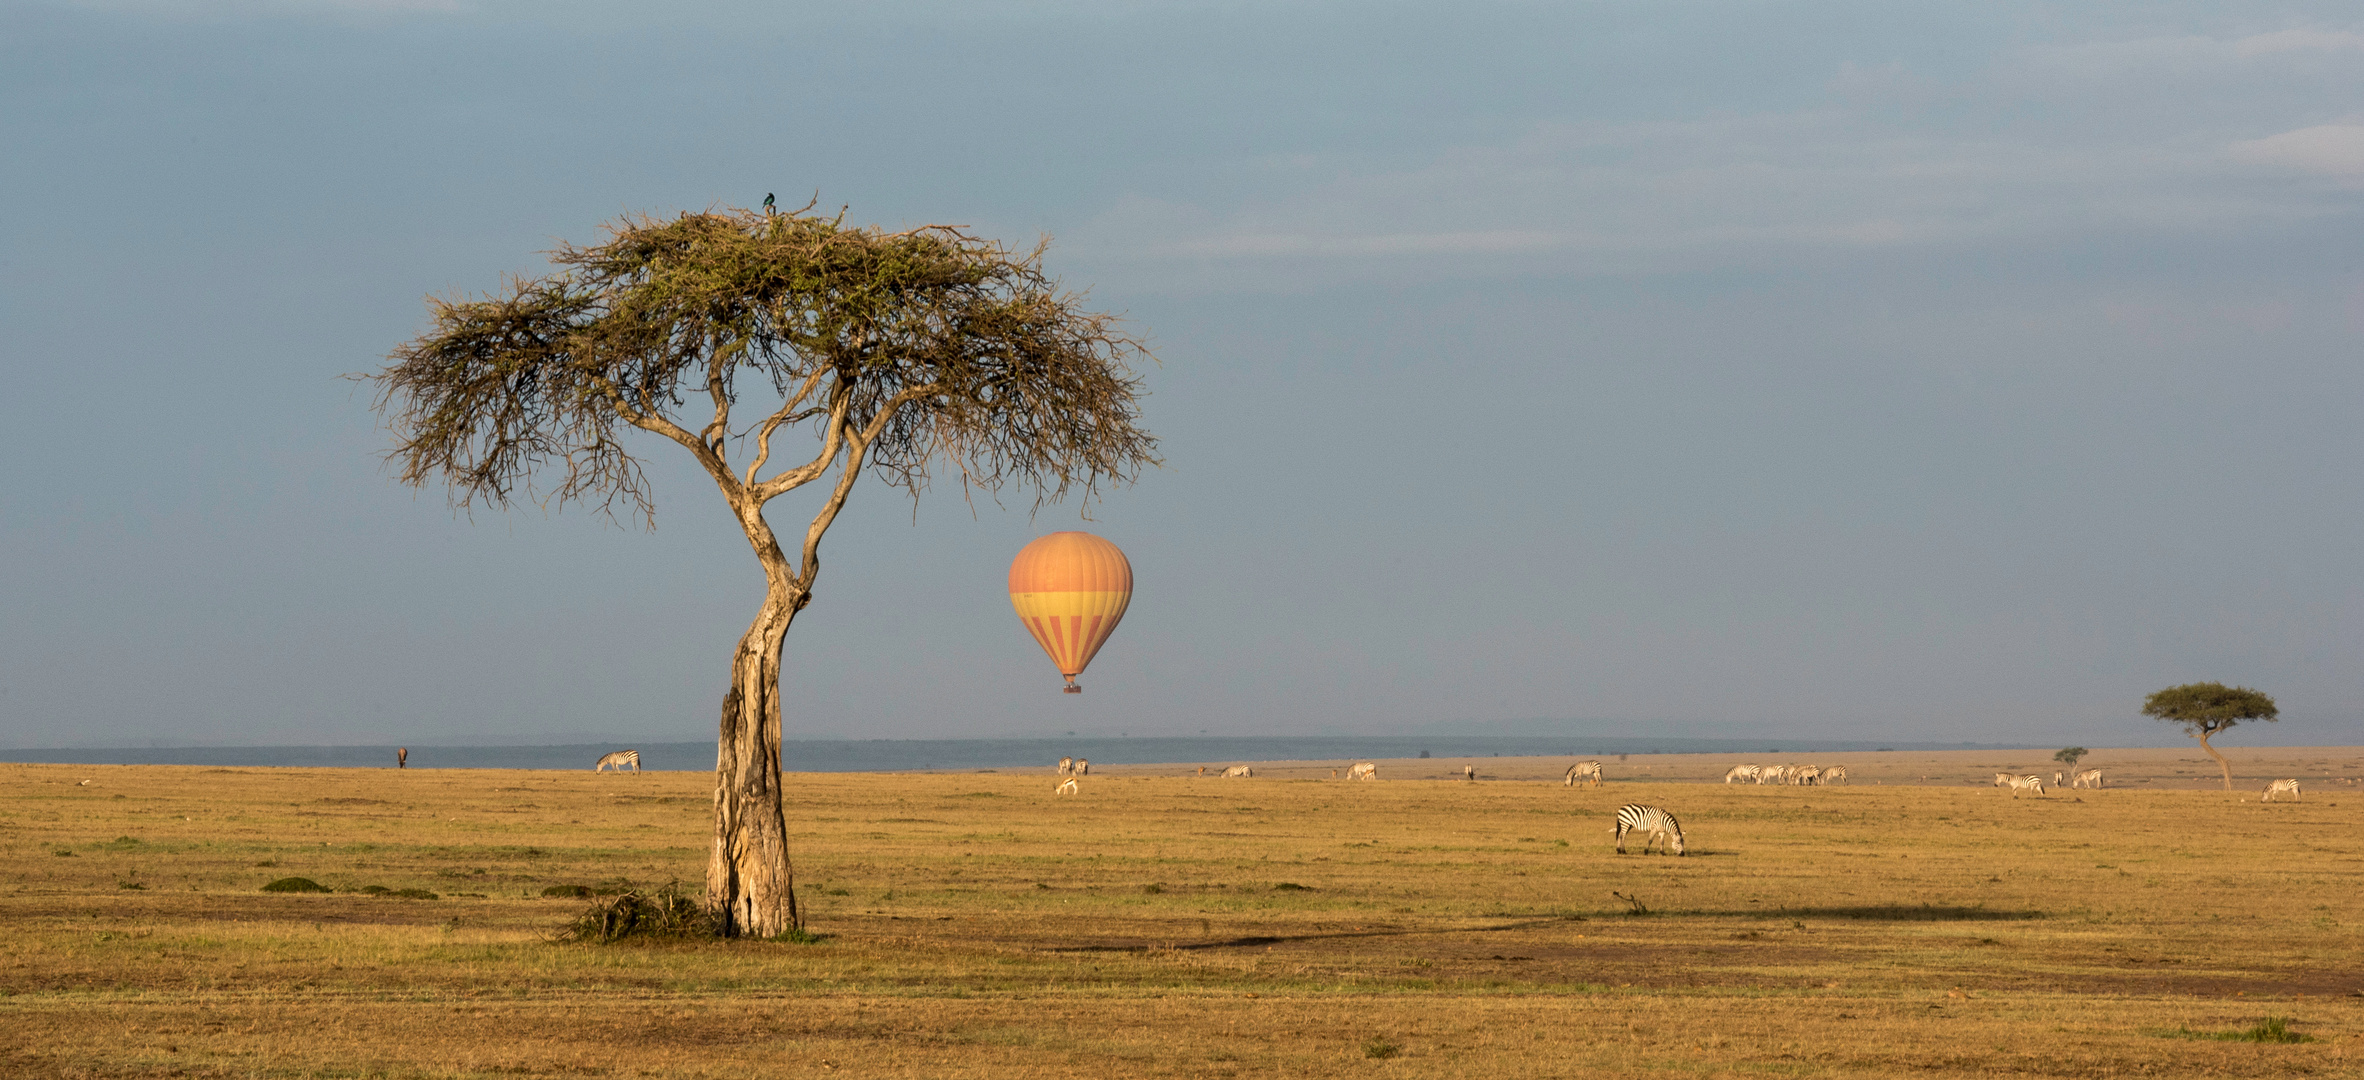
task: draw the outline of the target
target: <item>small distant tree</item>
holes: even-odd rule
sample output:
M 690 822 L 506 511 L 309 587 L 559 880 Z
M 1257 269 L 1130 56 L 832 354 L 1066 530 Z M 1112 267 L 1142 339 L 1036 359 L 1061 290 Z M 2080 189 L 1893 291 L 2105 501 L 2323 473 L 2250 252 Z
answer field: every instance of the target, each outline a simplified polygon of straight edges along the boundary
M 654 508 L 640 456 L 652 444 L 685 452 L 710 478 L 764 573 L 764 597 L 734 653 L 721 709 L 714 814 L 704 904 L 725 936 L 777 936 L 802 929 L 788 854 L 781 786 L 781 664 L 785 632 L 814 595 L 821 541 L 865 471 L 917 497 L 935 467 L 950 467 L 966 488 L 1031 490 L 1039 502 L 1128 481 L 1154 459 L 1155 440 L 1137 424 L 1140 384 L 1127 362 L 1148 356 L 1141 343 L 1043 273 L 1040 248 L 1019 252 L 941 225 L 896 232 L 845 226 L 841 217 L 768 208 L 623 219 L 604 243 L 553 252 L 558 271 L 480 299 L 429 300 L 432 329 L 397 349 L 374 379 L 402 482 L 447 484 L 456 505 L 506 507 L 517 497 L 623 510 L 653 526 Z M 785 551 L 764 513 L 773 498 L 811 486 L 807 527 Z M 776 446 L 798 432 L 811 441 L 783 467 L 770 463 Z
M 2264 693 L 2244 687 L 2228 687 L 2220 683 L 2208 682 L 2171 687 L 2149 695 L 2142 711 L 2144 715 L 2184 726 L 2187 734 L 2199 740 L 2202 749 L 2219 763 L 2226 791 L 2233 788 L 2229 761 L 2210 744 L 2211 737 L 2244 721 L 2275 722 L 2278 718 L 2278 709 L 2273 699 Z
M 2085 748 L 2078 746 L 2072 746 L 2057 751 L 2053 756 L 2055 761 L 2060 763 L 2070 770 L 2074 770 L 2082 757 L 2087 755 L 2089 751 Z

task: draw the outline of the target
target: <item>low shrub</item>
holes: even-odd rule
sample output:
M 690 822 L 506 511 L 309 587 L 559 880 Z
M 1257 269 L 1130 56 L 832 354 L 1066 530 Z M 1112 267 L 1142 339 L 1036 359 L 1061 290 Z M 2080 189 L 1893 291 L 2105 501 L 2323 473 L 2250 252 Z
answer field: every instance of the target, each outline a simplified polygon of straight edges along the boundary
M 439 895 L 427 890 L 415 888 L 393 889 L 380 885 L 368 885 L 356 891 L 376 896 L 412 899 L 435 900 L 440 899 Z
M 287 877 L 268 883 L 262 887 L 262 891 L 282 893 L 327 893 L 333 891 L 308 878 L 300 877 Z

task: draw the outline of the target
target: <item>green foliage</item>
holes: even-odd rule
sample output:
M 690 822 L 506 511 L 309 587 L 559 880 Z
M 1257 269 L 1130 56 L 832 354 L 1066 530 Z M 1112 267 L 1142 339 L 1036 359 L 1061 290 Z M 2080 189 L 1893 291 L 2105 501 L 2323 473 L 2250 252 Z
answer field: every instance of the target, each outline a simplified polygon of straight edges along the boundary
M 268 883 L 262 887 L 262 891 L 280 893 L 327 893 L 333 891 L 308 878 L 300 877 L 287 877 Z
M 2189 734 L 2202 738 L 2233 727 L 2243 721 L 2276 721 L 2279 711 L 2272 698 L 2264 693 L 2244 687 L 2229 687 L 2215 681 L 2174 686 L 2149 695 L 2142 710 L 2144 715 L 2184 726 Z
M 1362 1044 L 1363 1056 L 1368 1059 L 1386 1059 L 1398 1057 L 1402 1051 L 1402 1046 L 1388 1041 L 1382 1037 L 1372 1037 Z
M 1090 497 L 1102 481 L 1125 482 L 1154 458 L 1155 440 L 1134 425 L 1140 389 L 1126 362 L 1149 353 L 1109 316 L 1086 311 L 1041 270 L 1041 249 L 1020 253 L 941 225 L 898 232 L 846 226 L 840 216 L 735 211 L 625 218 L 596 246 L 563 245 L 551 256 L 560 271 L 479 300 L 429 300 L 434 329 L 391 354 L 392 366 L 370 377 L 400 442 L 393 456 L 406 483 L 447 480 L 458 503 L 505 506 L 545 468 L 563 474 L 550 488 L 559 503 L 582 498 L 605 510 L 620 501 L 646 516 L 653 512 L 640 461 L 618 439 L 627 424 L 689 446 L 719 479 L 737 471 L 724 462 L 730 406 L 748 392 L 788 401 L 757 433 L 760 445 L 777 429 L 812 427 L 824 441 L 823 466 L 858 442 L 857 464 L 916 494 L 933 458 L 953 462 L 966 486 L 994 489 L 1013 480 L 1054 501 L 1077 487 Z M 676 411 L 709 398 L 717 409 L 711 424 Z M 799 473 L 770 495 L 813 478 Z
M 2079 746 L 2072 746 L 2057 751 L 2054 755 L 2054 760 L 2063 764 L 2070 768 L 2075 768 L 2079 760 L 2090 752 L 2086 748 Z

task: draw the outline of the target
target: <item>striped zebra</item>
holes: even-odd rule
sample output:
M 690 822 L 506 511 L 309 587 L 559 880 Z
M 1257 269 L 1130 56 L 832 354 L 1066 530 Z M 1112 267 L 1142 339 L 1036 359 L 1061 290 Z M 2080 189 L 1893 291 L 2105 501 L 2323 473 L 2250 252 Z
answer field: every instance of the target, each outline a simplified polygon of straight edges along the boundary
M 1070 757 L 1062 757 L 1057 764 L 1057 773 L 1062 776 L 1071 775 L 1074 771 L 1074 759 Z
M 1076 758 L 1073 763 L 1072 774 L 1076 776 L 1088 775 L 1090 764 L 1089 759 L 1080 758 Z
M 2071 776 L 2070 784 L 2071 788 L 2085 788 L 2100 789 L 2104 786 L 2103 781 L 2103 772 L 2099 769 L 2089 769 L 2076 772 Z
M 594 771 L 599 772 L 612 767 L 620 773 L 627 765 L 636 773 L 640 771 L 640 756 L 638 750 L 625 750 L 608 753 L 598 759 Z
M 1350 766 L 1347 771 L 1346 780 L 1375 780 L 1378 768 L 1374 762 L 1359 762 Z
M 1684 854 L 1684 838 L 1679 824 L 1671 814 L 1657 807 L 1628 804 L 1619 809 L 1616 822 L 1616 850 L 1621 854 L 1625 853 L 1626 834 L 1633 832 L 1646 833 L 1643 853 L 1648 854 L 1652 844 L 1663 842 L 1666 850 L 1677 856 Z
M 1790 783 L 1797 785 L 1819 786 L 1821 771 L 1819 767 L 1809 765 L 1792 769 Z
M 2301 792 L 2299 780 L 2293 778 L 2275 780 L 2267 786 L 2262 794 L 2261 801 L 2273 801 L 2273 797 L 2278 793 L 2283 794 L 2294 800 L 2300 799 Z
M 1603 781 L 1602 763 L 1597 760 L 1577 762 L 1568 769 L 1564 780 L 1565 786 L 1574 786 L 1581 780 L 1588 780 L 1591 785 L 1597 787 Z
M 2000 787 L 2006 787 L 2013 786 L 2017 779 L 2013 774 L 2000 772 L 1994 774 L 1994 778 L 1991 786 Z
M 1738 781 L 1754 781 L 1759 771 L 1757 766 L 1749 764 L 1735 766 L 1724 775 L 1724 782 L 1728 785 Z
M 1833 765 L 1822 770 L 1819 779 L 1819 783 L 1824 786 L 1845 784 L 1847 780 L 1847 768 L 1842 765 Z
M 1761 767 L 1758 771 L 1756 782 L 1760 784 L 1778 784 L 1786 782 L 1787 766 L 1781 765 L 1770 765 Z
M 2011 789 L 2013 798 L 2017 798 L 2020 792 L 2032 790 L 2034 794 L 2041 796 L 2045 794 L 2045 790 L 2041 777 L 2031 774 L 2012 779 L 2009 785 Z
M 1253 777 L 1252 768 L 1245 764 L 1227 767 L 1221 775 L 1226 778 L 1233 777 Z
M 1071 777 L 1055 788 L 1055 795 L 1064 795 L 1079 794 L 1079 784 L 1075 778 Z

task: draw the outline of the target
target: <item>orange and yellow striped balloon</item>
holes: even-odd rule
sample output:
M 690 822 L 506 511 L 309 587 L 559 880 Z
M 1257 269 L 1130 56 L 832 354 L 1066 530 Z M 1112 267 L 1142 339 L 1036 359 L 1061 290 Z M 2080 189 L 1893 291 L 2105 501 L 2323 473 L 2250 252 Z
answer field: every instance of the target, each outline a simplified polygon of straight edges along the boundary
M 1080 693 L 1075 681 L 1113 631 L 1128 607 L 1132 589 L 1132 570 L 1122 551 L 1109 541 L 1087 533 L 1070 531 L 1041 537 L 1021 549 L 1012 564 L 1009 577 L 1010 598 L 1016 613 L 1068 681 L 1063 692 Z

